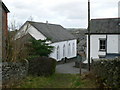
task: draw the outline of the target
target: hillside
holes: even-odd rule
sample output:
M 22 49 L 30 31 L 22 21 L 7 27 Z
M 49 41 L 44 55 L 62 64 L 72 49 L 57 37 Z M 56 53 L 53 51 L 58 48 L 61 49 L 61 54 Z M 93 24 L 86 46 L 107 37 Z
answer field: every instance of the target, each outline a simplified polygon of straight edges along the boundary
M 87 29 L 83 28 L 67 28 L 67 30 L 77 38 L 78 42 L 77 47 L 78 47 L 77 50 L 78 52 L 82 52 L 80 51 L 85 52 L 86 48 L 86 38 L 85 34 L 87 31 Z

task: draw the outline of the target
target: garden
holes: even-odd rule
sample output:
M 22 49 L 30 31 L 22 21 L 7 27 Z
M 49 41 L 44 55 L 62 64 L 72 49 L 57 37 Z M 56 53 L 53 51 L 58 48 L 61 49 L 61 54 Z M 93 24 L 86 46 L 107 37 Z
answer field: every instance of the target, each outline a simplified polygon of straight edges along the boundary
M 10 40 L 8 44 L 7 49 L 8 53 L 5 61 L 3 61 L 2 70 L 2 74 L 3 88 L 105 88 L 110 88 L 114 87 L 116 88 L 120 87 L 120 80 L 119 76 L 120 72 L 120 67 L 119 62 L 120 64 L 120 59 L 108 60 L 103 60 L 93 61 L 95 62 L 90 65 L 92 65 L 91 72 L 85 74 L 79 75 L 81 74 L 65 74 L 55 73 L 55 70 L 57 62 L 55 59 L 47 57 L 49 56 L 49 55 L 52 51 L 54 47 L 50 46 L 46 43 L 45 44 L 46 40 L 39 40 L 31 39 L 27 42 L 23 41 L 25 43 L 21 45 L 22 44 L 17 43 L 17 41 Z
M 81 76 L 78 74 L 65 74 L 55 73 L 56 61 L 57 60 L 48 57 L 49 55 L 52 51 L 54 47 L 50 46 L 44 42 L 46 42 L 46 40 L 39 40 L 31 39 L 28 41 L 22 41 L 24 42 L 21 46 L 20 40 L 16 41 L 12 40 L 10 40 L 7 48 L 8 50 L 8 57 L 5 62 L 4 60 L 5 66 L 3 63 L 3 74 L 4 72 L 3 79 L 3 88 L 93 88 L 98 87 L 96 84 L 95 79 L 92 79 L 85 76 L 89 76 L 90 75 L 85 75 Z M 22 40 L 24 40 L 23 38 Z M 9 62 L 8 60 L 9 58 Z M 7 65 L 6 63 L 7 61 Z

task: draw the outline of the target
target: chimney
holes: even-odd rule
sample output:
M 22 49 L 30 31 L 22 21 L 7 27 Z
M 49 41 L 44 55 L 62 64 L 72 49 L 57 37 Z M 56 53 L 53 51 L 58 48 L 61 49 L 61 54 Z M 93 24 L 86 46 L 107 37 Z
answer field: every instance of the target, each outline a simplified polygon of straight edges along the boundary
M 46 24 L 48 24 L 48 21 L 46 21 Z

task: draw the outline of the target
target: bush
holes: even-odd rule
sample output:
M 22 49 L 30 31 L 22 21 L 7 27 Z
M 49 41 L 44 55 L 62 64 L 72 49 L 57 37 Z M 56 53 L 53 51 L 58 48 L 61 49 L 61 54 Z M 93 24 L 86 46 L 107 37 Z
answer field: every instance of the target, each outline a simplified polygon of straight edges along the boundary
M 120 58 L 116 59 L 118 58 L 112 60 L 111 58 L 111 60 L 109 59 L 110 60 L 106 59 L 99 60 L 95 61 L 97 60 L 93 61 L 93 67 L 92 65 L 93 71 L 101 80 L 106 86 L 112 87 L 117 88 L 115 87 L 120 88 L 120 76 L 119 78 L 120 72 Z
M 45 57 L 39 57 L 29 60 L 29 65 L 28 74 L 32 75 L 43 76 L 49 76 L 55 73 L 56 61 L 56 60 L 51 58 Z
M 28 46 L 30 53 L 29 51 L 30 56 L 37 56 L 35 55 L 40 56 L 47 56 L 48 57 L 53 50 L 54 47 L 49 45 L 48 43 L 45 43 L 49 40 L 39 40 L 31 39 L 30 41 L 30 45 L 28 45 Z

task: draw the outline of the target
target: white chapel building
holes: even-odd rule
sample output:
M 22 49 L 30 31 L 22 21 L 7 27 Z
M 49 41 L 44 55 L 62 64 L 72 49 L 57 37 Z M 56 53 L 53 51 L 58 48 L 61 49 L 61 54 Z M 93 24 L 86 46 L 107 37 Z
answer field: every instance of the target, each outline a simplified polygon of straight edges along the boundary
M 64 58 L 67 57 L 67 58 L 71 58 L 76 57 L 77 49 L 76 51 L 77 47 L 77 41 L 75 37 L 68 32 L 67 31 L 67 30 L 60 25 L 47 23 L 35 22 L 31 21 L 27 21 L 20 29 L 16 35 L 15 38 L 16 40 L 22 38 L 24 38 L 28 39 L 28 37 L 28 36 L 33 38 L 37 40 L 41 40 L 39 39 L 43 40 L 47 39 L 47 38 L 51 40 L 48 42 L 46 42 L 50 44 L 48 45 L 54 46 L 54 51 L 50 54 L 50 58 L 51 57 L 57 60 L 58 61 L 59 61 Z M 25 37 L 26 35 L 27 37 Z

